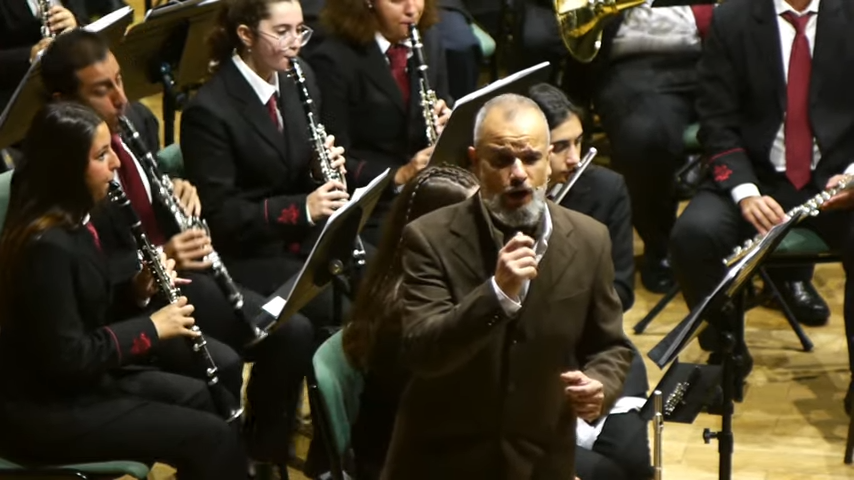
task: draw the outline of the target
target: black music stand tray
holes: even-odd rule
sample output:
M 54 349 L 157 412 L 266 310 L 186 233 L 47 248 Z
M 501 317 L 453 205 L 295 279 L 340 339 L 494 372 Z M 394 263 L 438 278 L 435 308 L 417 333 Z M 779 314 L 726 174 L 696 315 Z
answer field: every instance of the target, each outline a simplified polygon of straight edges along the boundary
M 35 114 L 49 98 L 48 92 L 45 92 L 40 74 L 40 57 L 34 60 L 29 70 L 22 80 L 0 116 L 0 149 L 6 148 L 19 142 L 25 137 Z M 133 10 L 129 7 L 124 7 L 82 28 L 97 33 L 103 37 L 111 47 L 118 44 L 123 37 L 124 33 L 133 21 Z
M 654 390 L 660 391 L 663 397 L 664 405 L 663 419 L 668 422 L 692 424 L 701 411 L 715 399 L 712 395 L 719 391 L 718 387 L 722 371 L 722 366 L 681 363 L 676 358 Z M 651 395 L 640 411 L 640 417 L 649 422 L 654 416 L 654 399 Z
M 343 273 L 346 265 L 352 258 L 353 245 L 357 236 L 363 227 L 392 178 L 388 169 L 364 188 L 356 190 L 362 192 L 359 196 L 354 192 L 353 198 L 343 207 L 341 211 L 327 221 L 308 258 L 295 280 L 286 282 L 270 297 L 261 312 L 253 321 L 264 331 L 271 332 L 282 325 L 320 293 L 339 275 Z M 280 308 L 279 314 L 273 313 Z M 340 305 L 336 305 L 336 310 L 340 309 Z M 340 311 L 335 312 L 340 316 Z
M 190 83 L 197 84 L 207 71 L 207 53 L 204 44 L 208 32 L 213 28 L 220 5 L 219 0 L 193 0 L 148 11 L 144 21 L 131 28 L 120 45 L 112 49 L 122 68 L 125 93 L 129 100 L 136 100 L 163 92 L 164 145 L 174 144 L 174 120 L 176 111 L 182 107 L 187 98 L 181 87 Z M 199 67 L 204 61 L 204 68 Z
M 753 274 L 799 221 L 799 217 L 794 217 L 772 228 L 763 239 L 761 248 L 753 249 L 729 268 L 715 289 L 648 353 L 648 357 L 660 368 L 676 360 L 677 356 L 699 333 L 707 317 L 721 312 L 725 323 L 716 324 L 720 334 L 722 359 L 721 382 L 722 397 L 719 412 L 722 418 L 722 429 L 716 433 L 704 429 L 703 437 L 707 444 L 713 437 L 719 441 L 719 480 L 731 480 L 733 447 L 732 418 L 735 400 L 741 400 L 743 378 L 736 378 L 736 369 L 742 366 L 743 358 L 734 348 L 743 344 L 744 290 Z
M 515 73 L 503 79 L 491 83 L 457 100 L 446 125 L 437 141 L 429 162 L 430 166 L 448 164 L 468 168 L 469 163 L 467 153 L 468 147 L 473 145 L 475 120 L 478 112 L 484 104 L 493 98 L 506 93 L 515 93 L 520 95 L 527 96 L 527 90 L 534 85 L 548 81 L 548 70 L 549 62 L 543 62 L 539 64 Z

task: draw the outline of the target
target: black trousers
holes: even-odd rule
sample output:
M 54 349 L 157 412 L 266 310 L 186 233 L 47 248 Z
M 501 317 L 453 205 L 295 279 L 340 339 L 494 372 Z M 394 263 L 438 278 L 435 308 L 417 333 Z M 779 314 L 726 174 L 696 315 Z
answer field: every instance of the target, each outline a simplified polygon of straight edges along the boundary
M 648 437 L 648 423 L 635 411 L 619 414 L 609 415 L 591 451 L 582 447 L 576 447 L 576 476 L 584 480 L 648 480 L 652 477 L 653 469 L 651 465 Z
M 261 295 L 245 288 L 241 288 L 244 298 L 243 319 L 237 316 L 211 275 L 194 273 L 182 276 L 192 279 L 192 283 L 184 288 L 189 298 L 204 299 L 194 303 L 197 323 L 206 335 L 222 342 L 240 357 L 240 374 L 244 361 L 253 362 L 252 373 L 246 390 L 249 410 L 254 425 L 261 429 L 278 432 L 263 437 L 276 442 L 283 453 L 287 453 L 287 444 L 294 424 L 295 414 L 304 378 L 308 372 L 315 347 L 313 326 L 305 316 L 297 314 L 259 343 L 250 346 L 253 335 L 247 320 L 252 321 L 260 311 L 265 300 Z
M 603 74 L 594 98 L 594 103 L 610 142 L 612 167 L 624 176 L 630 194 L 633 223 L 644 243 L 645 255 L 657 261 L 666 257 L 669 237 L 676 219 L 678 203 L 675 190 L 675 173 L 684 162 L 683 132 L 696 118 L 693 106 L 695 97 L 697 56 L 672 54 L 640 56 L 613 61 Z
M 727 192 L 705 189 L 698 192 L 676 222 L 670 244 L 670 249 L 673 269 L 689 308 L 693 308 L 707 296 L 721 280 L 726 270 L 722 260 L 730 254 L 735 246 L 756 234 L 755 229 L 743 219 L 739 209 Z M 854 233 L 852 229 L 853 212 L 847 211 L 827 211 L 806 220 L 798 225 L 815 231 L 830 248 L 841 250 L 843 257 L 843 266 L 846 273 L 844 318 L 849 346 L 849 362 L 854 372 L 854 358 L 851 354 L 852 335 L 854 331 L 854 287 L 848 274 L 851 268 Z M 819 192 L 818 187 L 810 186 L 797 192 L 781 174 L 780 179 L 759 187 L 761 191 L 775 199 L 785 211 L 804 202 Z M 707 350 L 716 350 L 717 344 L 714 328 L 709 327 L 700 337 L 700 345 Z M 716 321 L 728 320 L 721 318 Z
M 104 395 L 101 399 L 80 404 L 69 402 L 40 403 L 29 401 L 6 401 L 0 405 L 0 421 L 4 439 L 3 455 L 23 463 L 78 463 L 120 460 L 134 460 L 145 463 L 162 462 L 178 469 L 178 478 L 193 480 L 246 479 L 247 462 L 237 431 L 214 414 L 214 408 L 206 385 L 201 381 L 182 376 L 152 370 L 121 373 L 116 392 Z

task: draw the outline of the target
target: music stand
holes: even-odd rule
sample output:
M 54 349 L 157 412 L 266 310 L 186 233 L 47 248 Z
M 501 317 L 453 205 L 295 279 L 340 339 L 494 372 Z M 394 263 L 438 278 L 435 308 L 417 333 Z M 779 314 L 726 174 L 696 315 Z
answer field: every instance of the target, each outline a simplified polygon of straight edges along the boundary
M 467 148 L 474 143 L 474 134 L 473 130 L 477 113 L 484 104 L 491 99 L 505 93 L 515 93 L 520 95 L 527 96 L 527 91 L 531 86 L 548 81 L 548 70 L 549 62 L 542 63 L 520 71 L 492 83 L 457 100 L 446 125 L 437 141 L 429 162 L 429 166 L 448 164 L 468 168 Z
M 716 365 L 704 365 L 688 363 L 680 363 L 676 358 L 654 390 L 662 392 L 664 403 L 663 419 L 668 422 L 692 424 L 701 411 L 709 404 L 710 394 L 716 393 L 722 371 L 721 367 Z M 649 422 L 655 414 L 654 399 L 652 395 L 640 410 L 640 417 Z
M 722 428 L 717 432 L 712 432 L 707 429 L 703 432 L 704 441 L 708 444 L 713 437 L 719 441 L 719 480 L 731 480 L 734 443 L 732 428 L 732 417 L 735 399 L 741 400 L 743 379 L 736 377 L 736 369 L 740 368 L 744 359 L 734 348 L 744 343 L 743 334 L 744 296 L 742 292 L 755 272 L 785 237 L 807 214 L 799 212 L 786 221 L 773 227 L 763 238 L 760 246 L 749 251 L 729 268 L 720 282 L 706 298 L 691 311 L 687 317 L 670 332 L 648 353 L 648 357 L 660 368 L 675 360 L 679 354 L 699 333 L 701 327 L 708 317 L 721 313 L 715 317 L 724 320 L 714 325 L 719 329 L 722 358 L 721 372 L 722 394 L 720 409 Z
M 665 7 L 686 6 L 707 5 L 714 5 L 720 2 L 718 0 L 655 0 L 651 6 L 652 8 Z
M 287 282 L 268 298 L 261 312 L 255 319 L 255 324 L 268 333 L 280 327 L 327 287 L 334 278 L 343 273 L 346 264 L 352 257 L 352 250 L 357 236 L 363 227 L 392 178 L 387 169 L 366 186 L 356 190 L 348 203 L 329 217 L 308 258 L 296 278 Z M 339 325 L 341 312 L 337 312 Z
M 41 76 L 40 55 L 33 62 L 0 116 L 0 149 L 15 145 L 25 137 L 35 113 L 46 103 L 49 97 L 43 86 Z M 129 26 L 133 20 L 133 10 L 129 7 L 123 7 L 81 28 L 101 35 L 110 46 L 118 44 Z
M 168 145 L 174 142 L 174 119 L 176 110 L 186 98 L 179 89 L 175 74 L 184 70 L 182 63 L 188 52 L 188 45 L 193 44 L 189 51 L 196 55 L 216 19 L 216 15 L 220 6 L 218 0 L 195 0 L 166 6 L 149 11 L 144 21 L 131 28 L 121 43 L 113 51 L 122 68 L 125 94 L 129 100 L 136 100 L 163 92 L 164 144 Z

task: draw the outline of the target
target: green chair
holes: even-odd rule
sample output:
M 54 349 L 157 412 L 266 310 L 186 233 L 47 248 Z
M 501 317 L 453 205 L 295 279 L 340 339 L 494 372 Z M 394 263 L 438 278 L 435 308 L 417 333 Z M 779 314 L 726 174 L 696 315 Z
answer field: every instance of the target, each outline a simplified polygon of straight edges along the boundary
M 483 60 L 484 59 L 488 59 L 492 57 L 496 49 L 496 43 L 494 39 L 476 23 L 472 23 L 471 26 L 473 32 L 478 41 Z
M 184 172 L 182 152 L 178 143 L 173 143 L 160 150 L 156 155 L 158 162 L 158 166 L 163 173 L 171 177 L 182 177 Z
M 96 479 L 117 478 L 127 475 L 137 479 L 146 479 L 149 473 L 149 468 L 144 464 L 131 461 L 117 461 L 66 465 L 34 466 L 25 467 L 2 458 L 0 458 L 0 478 L 6 479 L 25 478 L 59 478 L 64 477 L 84 479 Z M 0 174 L 0 233 L 2 230 L 5 220 L 10 198 L 12 171 L 7 171 Z
M 347 478 L 345 466 L 352 464 L 352 453 L 350 448 L 351 428 L 358 414 L 361 394 L 364 387 L 364 380 L 361 374 L 350 365 L 344 353 L 342 345 L 342 334 L 343 330 L 339 330 L 325 341 L 313 355 L 313 371 L 308 384 L 310 399 L 312 403 L 314 416 L 313 420 L 320 433 L 329 461 L 331 477 L 335 480 L 343 480 Z
M 139 480 L 145 480 L 149 474 L 149 468 L 145 464 L 129 461 L 118 461 L 61 465 L 41 466 L 35 467 L 31 466 L 27 467 L 0 458 L 0 478 L 8 480 L 19 479 L 75 478 L 82 479 L 114 479 L 126 476 L 130 476 Z
M 11 182 L 13 170 L 0 173 L 0 233 L 2 231 L 5 220 L 10 199 Z

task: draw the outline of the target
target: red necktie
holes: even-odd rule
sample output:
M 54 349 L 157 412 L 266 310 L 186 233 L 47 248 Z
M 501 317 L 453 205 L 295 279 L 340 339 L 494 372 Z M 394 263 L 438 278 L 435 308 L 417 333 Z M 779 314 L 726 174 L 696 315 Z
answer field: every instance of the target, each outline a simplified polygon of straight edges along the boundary
M 282 130 L 282 126 L 279 119 L 277 102 L 276 98 L 276 94 L 273 94 L 268 101 L 266 105 L 269 114 L 273 123 L 276 127 L 279 132 L 283 131 Z
M 811 128 L 809 116 L 809 94 L 811 70 L 811 57 L 808 40 L 805 34 L 805 28 L 811 14 L 798 17 L 791 12 L 786 12 L 781 16 L 794 26 L 796 33 L 792 46 L 791 56 L 788 68 L 787 89 L 787 104 L 784 129 L 786 158 L 786 175 L 795 187 L 800 190 L 810 181 L 813 156 L 813 134 Z
M 404 105 L 408 106 L 410 98 L 410 83 L 406 68 L 407 66 L 408 48 L 404 45 L 394 45 L 389 48 L 387 52 L 392 74 L 401 91 L 403 97 Z
M 118 135 L 113 135 L 111 144 L 112 148 L 120 160 L 120 165 L 118 172 L 124 192 L 130 201 L 133 208 L 139 217 L 143 228 L 150 241 L 157 247 L 166 243 L 157 223 L 154 211 L 134 160 L 124 148 Z
M 705 38 L 712 21 L 714 6 L 712 5 L 692 5 L 691 8 L 700 37 Z
M 91 221 L 90 221 L 85 224 L 86 229 L 90 232 L 93 238 L 94 242 L 96 246 L 99 250 L 101 249 L 101 245 L 98 233 Z

